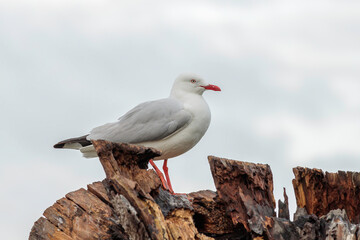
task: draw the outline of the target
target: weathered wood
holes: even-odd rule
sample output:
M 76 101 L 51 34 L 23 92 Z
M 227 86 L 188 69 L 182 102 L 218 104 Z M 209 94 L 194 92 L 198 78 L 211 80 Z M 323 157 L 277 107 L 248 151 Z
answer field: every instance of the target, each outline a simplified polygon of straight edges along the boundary
M 305 208 L 309 214 L 314 214 L 318 216 L 326 215 L 330 210 L 339 209 L 345 209 L 350 221 L 354 223 L 359 223 L 360 219 L 360 173 L 354 172 L 348 172 L 340 171 L 336 173 L 330 173 L 326 172 L 325 175 L 322 170 L 297 167 L 293 169 L 295 177 L 293 184 L 298 208 Z
M 44 217 L 39 219 L 34 226 L 30 235 L 30 239 L 59 239 L 63 235 L 69 239 L 179 239 L 212 239 L 198 232 L 192 217 L 193 210 L 188 199 L 183 196 L 174 196 L 161 189 L 161 182 L 153 170 L 146 170 L 148 162 L 151 158 L 159 156 L 160 152 L 154 149 L 141 147 L 128 144 L 116 144 L 100 140 L 93 143 L 106 174 L 106 179 L 102 182 L 98 182 L 88 185 L 88 190 L 82 189 L 69 193 L 65 197 L 59 200 L 52 206 L 45 210 Z
M 164 216 L 167 217 L 169 213 L 170 213 L 174 210 L 179 209 L 187 209 L 191 211 L 193 210 L 191 204 L 186 196 L 180 195 L 173 195 L 168 191 L 166 191 L 161 188 L 159 188 L 159 192 L 156 194 L 154 194 L 155 203 L 156 201 L 157 205 L 159 205 Z
M 66 195 L 66 197 L 59 200 L 51 207 L 45 210 L 44 215 L 49 221 L 61 230 L 73 238 L 88 239 L 93 239 L 100 238 L 105 239 L 111 236 L 107 233 L 109 230 L 109 225 L 112 225 L 112 222 L 108 220 L 112 215 L 112 211 L 110 207 L 104 203 L 94 195 L 84 189 L 80 189 Z
M 211 235 L 222 235 L 234 232 L 236 228 L 235 228 L 230 217 L 226 212 L 226 207 L 225 202 L 221 201 L 218 196 L 217 193 L 209 190 L 204 190 L 188 194 L 192 201 L 192 206 L 195 212 L 194 217 L 195 222 L 197 229 L 198 227 L 199 232 Z
M 275 217 L 275 202 L 273 194 L 273 181 L 271 169 L 268 164 L 257 164 L 231 160 L 212 156 L 208 157 L 211 170 L 219 198 L 226 203 L 226 212 L 231 217 L 232 221 L 235 226 L 239 224 L 243 225 L 248 232 L 252 231 L 260 235 L 268 231 L 268 225 L 271 224 L 270 217 Z
M 42 217 L 41 218 L 37 220 L 32 228 L 29 238 L 29 240 L 71 240 L 74 239 L 67 235 L 58 228 L 48 220 L 46 218 Z
M 135 227 L 131 227 L 128 223 L 119 221 L 118 224 L 126 225 L 132 235 L 135 236 L 156 239 L 172 239 L 172 237 L 187 239 L 195 239 L 195 236 L 202 237 L 198 233 L 190 216 L 192 215 L 190 204 L 186 198 L 178 196 L 167 195 L 167 204 L 159 205 L 157 204 L 164 201 L 163 197 L 163 192 L 160 188 L 160 181 L 154 171 L 148 171 L 143 168 L 147 165 L 150 158 L 158 156 L 160 153 L 153 149 L 140 147 L 127 144 L 115 144 L 104 141 L 94 141 L 94 145 L 107 176 L 107 181 L 115 193 L 121 194 L 123 200 L 120 202 L 127 202 L 121 206 L 114 209 L 124 209 L 124 206 L 131 206 L 132 210 L 136 212 L 137 221 L 134 215 L 132 218 Z M 135 223 L 140 224 L 141 232 L 137 231 L 130 231 L 132 229 L 137 229 Z M 116 211 L 119 219 L 125 219 L 121 213 L 125 211 Z M 165 205 L 169 213 L 164 215 L 165 210 L 160 207 Z M 183 217 L 179 222 L 179 209 L 180 209 Z M 121 205 L 118 200 L 116 206 Z M 113 206 L 116 202 L 112 201 Z M 188 231 L 183 232 L 184 228 Z
M 282 202 L 279 198 L 278 203 L 278 217 L 280 218 L 284 218 L 288 220 L 290 219 L 289 208 L 288 197 L 286 193 L 286 189 L 284 187 L 283 190 L 284 202 Z
M 99 199 L 107 204 L 110 204 L 109 194 L 107 189 L 110 188 L 106 185 L 106 181 L 102 181 L 104 182 L 96 182 L 87 185 L 88 191 L 97 196 Z
M 50 207 L 46 209 L 42 217 L 36 221 L 31 231 L 29 239 L 39 240 L 101 239 L 105 240 L 116 239 L 155 239 L 189 239 L 206 240 L 213 239 L 222 240 L 273 239 L 277 240 L 320 239 L 360 239 L 360 225 L 358 224 L 360 212 L 360 199 L 359 194 L 360 174 L 351 172 L 325 173 L 318 169 L 294 168 L 295 178 L 293 182 L 298 206 L 293 222 L 289 221 L 288 198 L 284 188 L 284 203 L 279 200 L 279 218 L 275 217 L 275 202 L 273 194 L 273 178 L 269 165 L 243 162 L 209 156 L 209 163 L 217 191 L 215 192 L 209 190 L 190 193 L 187 197 L 171 195 L 168 191 L 161 188 L 161 182 L 154 171 L 146 169 L 149 159 L 157 156 L 161 153 L 154 149 L 125 144 L 116 144 L 100 140 L 93 143 L 106 174 L 106 180 L 89 184 L 87 188 L 68 193 L 65 197 L 58 200 Z M 344 210 L 331 210 L 336 208 L 341 208 Z

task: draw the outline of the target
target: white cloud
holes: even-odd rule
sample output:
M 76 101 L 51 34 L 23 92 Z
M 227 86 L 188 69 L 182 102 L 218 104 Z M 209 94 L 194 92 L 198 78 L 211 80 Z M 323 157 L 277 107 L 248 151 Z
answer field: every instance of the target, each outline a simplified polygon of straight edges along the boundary
M 313 160 L 330 158 L 339 155 L 360 155 L 360 151 L 358 144 L 360 141 L 360 127 L 359 123 L 360 115 L 355 116 L 344 114 L 345 115 L 334 116 L 324 119 L 311 120 L 300 116 L 292 116 L 286 113 L 282 113 L 262 118 L 254 125 L 259 135 L 275 139 L 280 137 L 286 139 L 287 142 L 285 151 L 287 155 L 286 158 L 295 163 L 308 163 Z
M 350 76 L 346 76 L 345 74 L 341 76 L 333 76 L 331 80 L 330 85 L 339 98 L 345 103 L 347 107 L 356 111 L 359 111 L 360 107 L 360 80 L 359 75 Z

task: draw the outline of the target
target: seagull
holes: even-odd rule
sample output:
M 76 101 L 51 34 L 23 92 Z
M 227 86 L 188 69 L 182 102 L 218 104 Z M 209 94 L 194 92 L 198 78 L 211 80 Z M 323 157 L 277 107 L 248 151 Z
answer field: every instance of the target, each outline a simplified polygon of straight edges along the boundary
M 161 181 L 164 188 L 169 190 L 170 193 L 175 194 L 173 190 L 168 172 L 167 161 L 188 151 L 196 145 L 204 135 L 208 128 L 211 120 L 211 112 L 207 104 L 202 95 L 206 90 L 221 91 L 219 87 L 215 85 L 209 84 L 199 75 L 188 73 L 182 73 L 175 80 L 168 98 L 145 102 L 138 105 L 126 113 L 115 122 L 105 124 L 91 130 L 89 134 L 80 137 L 67 139 L 55 144 L 53 148 L 63 148 L 80 150 L 85 158 L 92 158 L 98 156 L 92 144 L 91 140 L 105 140 L 117 143 L 128 143 L 146 147 L 151 147 L 161 151 L 161 155 L 149 161 L 155 170 Z M 166 181 L 162 173 L 152 160 L 164 160 L 163 169 L 166 179 Z

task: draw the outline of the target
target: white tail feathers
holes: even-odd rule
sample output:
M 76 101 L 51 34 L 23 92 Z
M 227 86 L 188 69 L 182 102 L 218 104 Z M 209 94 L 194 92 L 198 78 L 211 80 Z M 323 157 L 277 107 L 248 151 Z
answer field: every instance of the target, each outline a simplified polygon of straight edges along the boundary
M 89 145 L 89 146 L 79 148 L 79 149 L 83 155 L 83 157 L 88 158 L 94 158 L 98 157 L 98 156 L 95 149 L 93 145 Z
M 82 145 L 80 143 L 76 143 L 77 142 L 73 143 L 65 143 L 62 148 L 69 149 L 73 149 L 78 150 L 82 148 Z

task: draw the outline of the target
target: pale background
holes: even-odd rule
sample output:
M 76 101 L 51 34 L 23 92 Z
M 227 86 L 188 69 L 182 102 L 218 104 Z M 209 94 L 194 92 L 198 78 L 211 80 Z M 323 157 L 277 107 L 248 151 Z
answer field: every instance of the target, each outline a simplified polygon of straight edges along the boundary
M 292 213 L 296 208 L 291 184 L 292 168 L 299 165 L 320 168 L 327 171 L 348 170 L 359 171 L 360 142 L 360 1 L 307 0 L 285 1 L 165 1 L 53 0 L 0 0 L 0 7 L 0 144 L 1 148 L 0 167 L 0 230 L 2 239 L 26 239 L 34 222 L 41 216 L 43 211 L 67 193 L 105 177 L 98 159 L 84 160 L 77 151 L 52 149 L 52 145 L 60 140 L 85 134 L 94 127 L 114 120 L 140 102 L 167 97 L 174 79 L 180 72 L 194 72 L 200 74 L 209 82 L 220 86 L 223 92 L 206 92 L 204 96 L 212 109 L 212 122 L 208 131 L 200 143 L 189 152 L 168 162 L 176 192 L 187 192 L 214 188 L 206 156 L 212 155 L 234 159 L 269 164 L 273 170 L 276 199 L 282 198 L 282 186 L 288 189 Z

